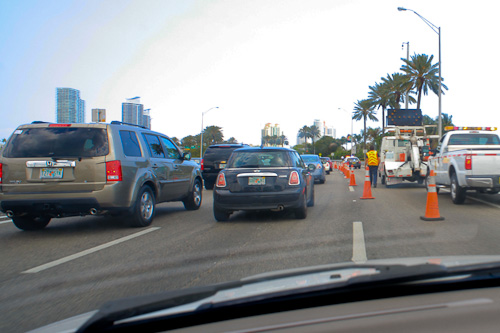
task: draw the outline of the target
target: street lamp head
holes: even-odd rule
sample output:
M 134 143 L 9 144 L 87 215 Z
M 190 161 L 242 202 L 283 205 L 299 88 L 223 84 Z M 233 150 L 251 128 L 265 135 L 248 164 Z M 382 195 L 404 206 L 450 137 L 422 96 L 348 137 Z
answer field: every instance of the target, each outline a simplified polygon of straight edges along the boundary
M 403 7 L 398 7 L 398 9 L 397 7 L 398 11 L 406 11 L 407 9 Z

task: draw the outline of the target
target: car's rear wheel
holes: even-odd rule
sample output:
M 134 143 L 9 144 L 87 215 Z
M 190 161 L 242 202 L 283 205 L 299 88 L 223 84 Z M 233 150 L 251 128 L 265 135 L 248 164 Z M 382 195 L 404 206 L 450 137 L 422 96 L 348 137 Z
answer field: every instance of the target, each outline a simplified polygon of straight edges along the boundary
M 130 220 L 131 226 L 136 227 L 144 227 L 149 226 L 152 222 L 154 216 L 155 210 L 155 198 L 152 190 L 149 186 L 145 185 L 140 189 L 134 208 L 133 214 Z
M 213 210 L 214 218 L 215 218 L 217 222 L 224 222 L 229 220 L 231 213 L 228 211 L 221 209 L 217 208 L 214 204 Z
M 18 228 L 22 230 L 29 231 L 41 230 L 47 226 L 51 219 L 50 217 L 46 216 L 39 216 L 27 215 L 25 216 L 17 216 L 12 218 L 14 225 Z
M 306 196 L 304 193 L 303 198 L 303 199 L 299 208 L 295 209 L 295 217 L 298 219 L 305 219 L 307 216 L 307 207 Z
M 196 210 L 200 208 L 202 201 L 202 187 L 201 183 L 199 179 L 195 179 L 192 190 L 186 199 L 183 200 L 184 207 L 188 210 Z

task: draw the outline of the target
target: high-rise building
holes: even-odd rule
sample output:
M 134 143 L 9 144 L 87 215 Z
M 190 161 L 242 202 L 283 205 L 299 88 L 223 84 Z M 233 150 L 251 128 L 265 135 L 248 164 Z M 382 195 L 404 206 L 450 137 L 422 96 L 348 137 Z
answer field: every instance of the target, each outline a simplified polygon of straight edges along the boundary
M 149 129 L 151 129 L 151 124 L 150 109 L 147 109 L 143 111 L 143 126 Z
M 80 91 L 76 89 L 70 88 L 56 88 L 56 123 L 85 123 L 85 101 L 80 98 Z
M 142 104 L 140 104 L 140 97 L 133 97 L 135 98 L 126 99 L 126 103 L 122 103 L 122 121 L 128 123 L 139 125 L 143 126 L 144 116 L 143 118 L 144 112 L 144 108 Z
M 106 109 L 92 109 L 92 122 L 105 122 L 106 120 Z
M 271 146 L 275 146 L 280 145 L 282 144 L 281 139 L 282 141 L 282 133 L 280 129 L 279 124 L 276 124 L 272 125 L 271 123 L 267 123 L 264 128 L 261 132 L 261 138 L 263 145 Z

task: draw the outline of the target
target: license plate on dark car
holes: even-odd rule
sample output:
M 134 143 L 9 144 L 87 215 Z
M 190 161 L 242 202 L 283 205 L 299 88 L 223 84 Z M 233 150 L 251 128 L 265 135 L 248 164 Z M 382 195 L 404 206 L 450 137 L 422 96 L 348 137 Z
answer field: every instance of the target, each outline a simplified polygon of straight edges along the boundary
M 248 185 L 265 185 L 265 177 L 249 177 L 248 180 Z

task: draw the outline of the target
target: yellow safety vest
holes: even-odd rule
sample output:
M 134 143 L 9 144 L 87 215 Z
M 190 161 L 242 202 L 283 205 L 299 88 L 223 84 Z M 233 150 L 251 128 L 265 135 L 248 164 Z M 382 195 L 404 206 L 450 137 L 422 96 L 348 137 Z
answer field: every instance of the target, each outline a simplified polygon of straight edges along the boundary
M 377 166 L 378 164 L 378 156 L 376 151 L 375 150 L 371 150 L 366 153 L 367 155 L 367 164 L 370 166 Z

